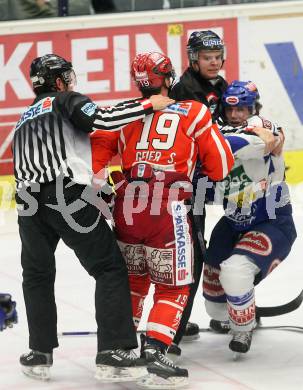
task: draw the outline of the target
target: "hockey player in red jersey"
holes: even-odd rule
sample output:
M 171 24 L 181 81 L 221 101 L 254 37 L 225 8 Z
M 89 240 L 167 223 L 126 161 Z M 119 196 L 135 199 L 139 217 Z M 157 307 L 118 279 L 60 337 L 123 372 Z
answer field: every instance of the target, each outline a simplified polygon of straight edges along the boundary
M 111 134 L 99 132 L 92 136 L 94 171 L 98 172 L 115 153 L 119 151 L 125 183 L 121 174 L 114 175 L 114 182 L 119 181 L 113 214 L 117 240 L 128 267 L 134 322 L 138 327 L 142 314 L 144 301 L 151 283 L 155 284 L 154 303 L 147 320 L 146 337 L 143 337 L 141 356 L 147 360 L 148 376 L 140 380 L 141 387 L 156 388 L 164 381 L 165 388 L 175 388 L 187 383 L 188 371 L 174 365 L 165 355 L 167 349 L 176 334 L 192 281 L 192 249 L 191 224 L 186 203 L 191 196 L 191 180 L 198 156 L 202 163 L 202 172 L 212 180 L 221 180 L 227 175 L 234 161 L 229 145 L 213 123 L 209 109 L 202 103 L 190 100 L 175 103 L 165 109 L 124 127 L 121 131 Z M 174 73 L 170 59 L 162 54 L 154 52 L 137 55 L 132 63 L 131 74 L 143 96 L 147 97 L 153 94 L 167 95 L 173 79 Z

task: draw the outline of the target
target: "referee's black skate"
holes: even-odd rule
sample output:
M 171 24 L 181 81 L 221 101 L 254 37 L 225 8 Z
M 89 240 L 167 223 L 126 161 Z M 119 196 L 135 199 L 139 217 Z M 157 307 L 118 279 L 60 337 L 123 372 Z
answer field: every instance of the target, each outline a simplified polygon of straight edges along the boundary
M 23 373 L 28 376 L 35 379 L 44 380 L 50 380 L 50 368 L 53 364 L 53 360 L 52 353 L 44 353 L 37 351 L 29 351 L 31 352 L 21 355 L 20 360 L 21 368 Z
M 165 354 L 159 347 L 153 344 L 148 344 L 148 343 L 141 348 L 141 357 L 146 360 L 147 366 L 148 375 L 143 377 L 136 382 L 139 387 L 146 389 L 176 389 L 184 387 L 188 384 L 188 371 L 175 365 Z M 142 341 L 144 342 L 144 338 Z
M 195 323 L 189 322 L 188 322 L 183 336 L 182 339 L 183 342 L 192 341 L 198 339 L 199 339 L 200 335 L 199 331 L 200 333 L 199 325 Z
M 107 350 L 97 353 L 96 360 L 96 369 L 95 378 L 103 382 L 123 382 L 134 381 L 143 376 L 147 374 L 146 367 L 146 363 L 144 359 L 138 358 L 132 350 L 117 349 L 113 350 Z

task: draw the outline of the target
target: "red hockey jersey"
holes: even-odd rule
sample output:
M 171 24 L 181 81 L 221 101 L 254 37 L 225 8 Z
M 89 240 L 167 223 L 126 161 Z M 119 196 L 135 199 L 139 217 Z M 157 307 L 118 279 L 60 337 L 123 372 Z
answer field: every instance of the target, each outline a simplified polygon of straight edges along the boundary
M 133 165 L 139 162 L 149 163 L 153 168 L 160 170 L 178 172 L 185 174 L 191 179 L 193 174 L 198 155 L 202 163 L 202 173 L 212 180 L 221 180 L 228 174 L 234 163 L 234 159 L 229 145 L 220 132 L 216 125 L 212 123 L 211 113 L 205 105 L 195 101 L 183 101 L 174 103 L 165 109 L 154 113 L 123 127 L 121 131 L 112 132 L 99 130 L 91 135 L 93 166 L 94 173 L 98 172 L 107 165 L 113 156 L 119 153 L 121 160 L 121 166 L 124 171 L 129 171 Z

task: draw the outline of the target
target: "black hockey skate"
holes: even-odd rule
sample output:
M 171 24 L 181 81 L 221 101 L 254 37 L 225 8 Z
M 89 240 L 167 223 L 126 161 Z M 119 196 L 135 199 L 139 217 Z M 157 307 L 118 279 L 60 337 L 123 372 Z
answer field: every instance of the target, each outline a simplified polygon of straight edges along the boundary
M 145 359 L 147 366 L 148 375 L 142 378 L 137 381 L 137 385 L 142 388 L 147 389 L 175 389 L 183 387 L 188 384 L 188 370 L 180 368 L 173 364 L 173 362 L 166 357 L 164 351 L 161 351 L 160 347 L 152 344 L 145 344 L 145 337 L 140 337 L 143 343 L 141 347 L 141 357 Z
M 182 340 L 183 342 L 187 342 L 199 339 L 200 336 L 199 331 L 199 325 L 195 323 L 189 322 L 188 321 Z
M 31 351 L 31 352 L 21 355 L 20 360 L 22 371 L 24 374 L 35 379 L 44 380 L 50 380 L 50 368 L 53 364 L 53 360 L 52 353 L 44 353 L 37 351 Z
M 229 348 L 234 352 L 236 353 L 235 358 L 237 358 L 237 354 L 241 354 L 246 353 L 249 351 L 251 345 L 253 332 L 252 330 L 250 331 L 245 331 L 233 332 L 233 336 L 232 339 L 229 344 Z
M 95 378 L 101 381 L 106 382 L 122 382 L 133 381 L 141 377 L 147 373 L 146 368 L 146 363 L 144 359 L 138 358 L 132 350 L 114 349 L 116 350 L 108 350 L 97 353 L 96 360 L 96 371 Z
M 215 332 L 218 333 L 225 334 L 229 333 L 231 329 L 229 320 L 223 321 L 212 319 L 211 319 L 209 324 L 209 328 Z M 257 328 L 261 323 L 261 321 L 260 317 L 257 317 L 255 320 L 254 324 L 253 329 Z
M 172 343 L 169 347 L 167 351 L 167 356 L 171 361 L 175 363 L 180 357 L 182 352 L 181 348 L 177 345 L 178 344 Z
M 212 319 L 211 319 L 209 324 L 209 328 L 215 332 L 218 333 L 222 334 L 226 334 L 229 333 L 230 329 L 231 329 L 230 326 L 229 320 L 223 321 Z

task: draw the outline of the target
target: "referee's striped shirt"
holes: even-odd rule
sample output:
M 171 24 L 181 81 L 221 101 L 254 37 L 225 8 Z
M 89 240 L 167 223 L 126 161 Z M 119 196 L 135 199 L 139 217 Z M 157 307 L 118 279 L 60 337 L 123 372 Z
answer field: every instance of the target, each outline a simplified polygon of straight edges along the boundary
M 147 100 L 125 102 L 108 108 L 100 108 L 86 96 L 75 92 L 52 92 L 38 96 L 30 107 L 23 113 L 14 130 L 13 146 L 14 171 L 17 189 L 21 188 L 22 184 L 29 185 L 33 183 L 45 183 L 53 181 L 62 173 L 77 183 L 82 184 L 90 184 L 92 175 L 92 159 L 89 133 L 100 130 L 116 131 L 128 123 L 144 117 L 153 111 L 151 102 Z

